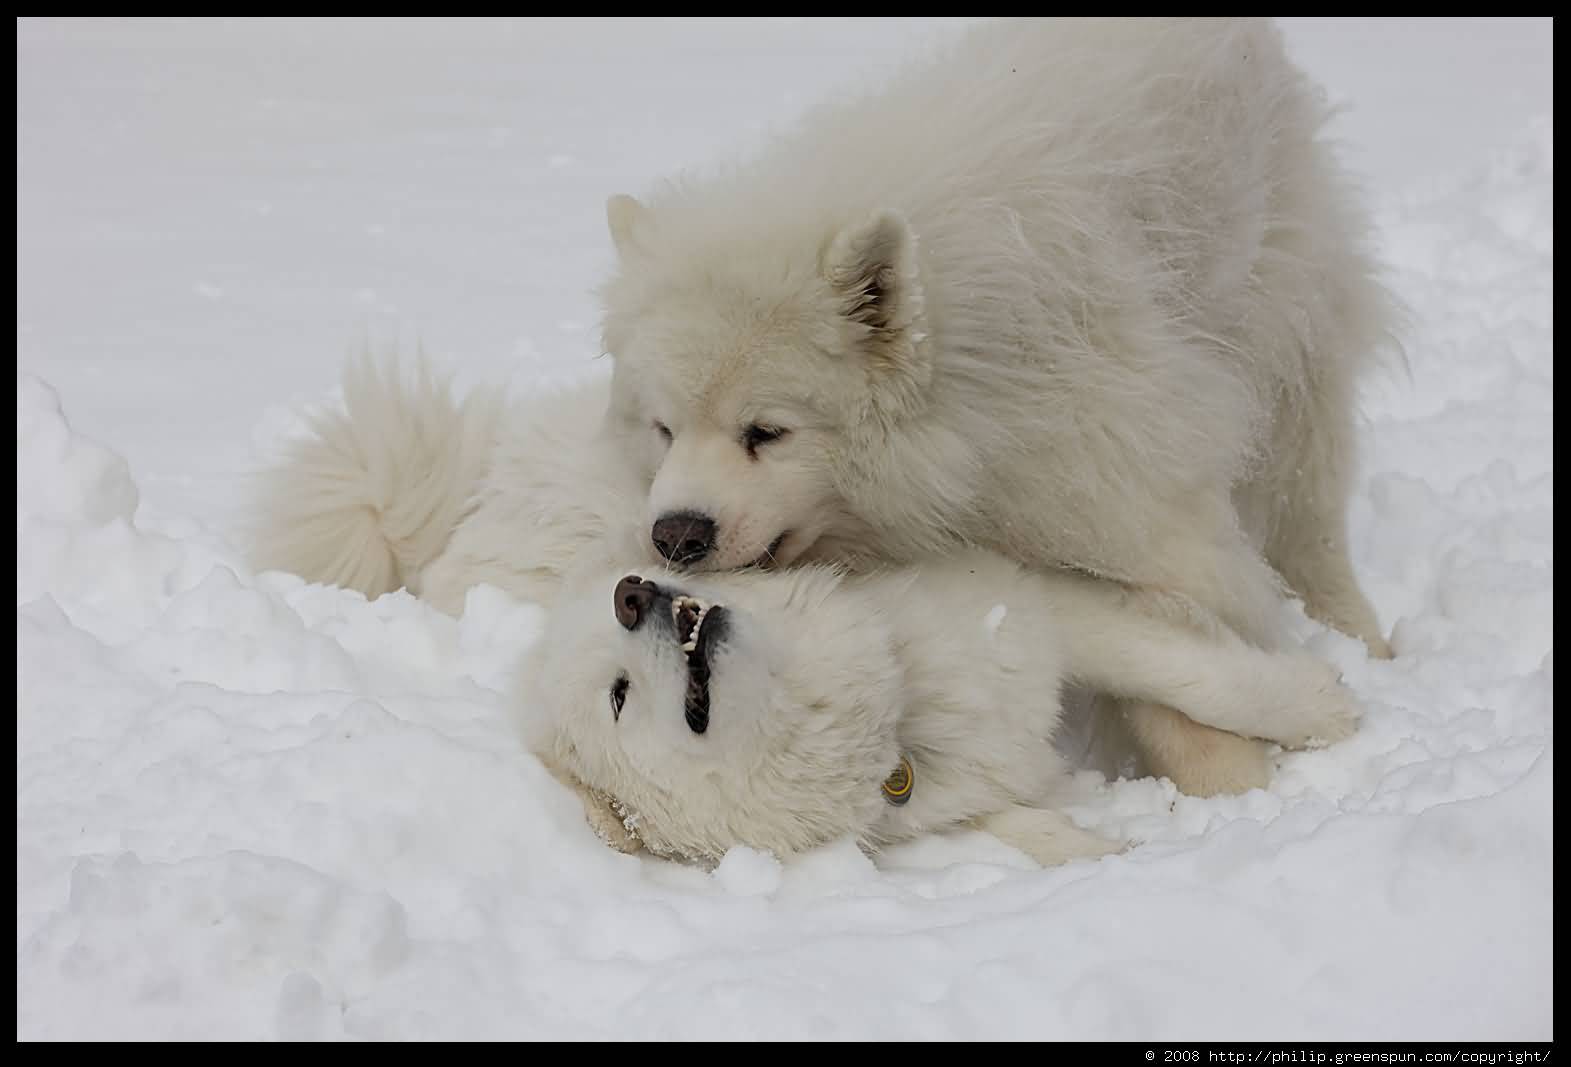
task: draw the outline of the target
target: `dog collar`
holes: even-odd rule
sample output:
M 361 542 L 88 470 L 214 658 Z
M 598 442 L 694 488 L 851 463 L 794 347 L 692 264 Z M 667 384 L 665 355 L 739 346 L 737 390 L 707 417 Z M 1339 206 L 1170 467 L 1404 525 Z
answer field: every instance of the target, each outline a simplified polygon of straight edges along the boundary
M 903 805 L 909 801 L 914 785 L 914 769 L 909 759 L 901 755 L 899 765 L 882 784 L 882 791 L 887 801 L 896 806 Z

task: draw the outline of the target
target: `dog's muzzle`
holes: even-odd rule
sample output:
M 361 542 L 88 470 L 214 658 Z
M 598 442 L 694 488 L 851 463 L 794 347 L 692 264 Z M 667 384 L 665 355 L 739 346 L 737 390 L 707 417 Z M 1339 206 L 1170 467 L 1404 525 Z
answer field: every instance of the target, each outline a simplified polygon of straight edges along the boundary
M 627 575 L 618 582 L 614 592 L 614 610 L 619 624 L 632 633 L 648 625 L 669 631 L 681 648 L 687 668 L 687 689 L 684 702 L 684 715 L 689 728 L 696 734 L 706 733 L 709 724 L 710 702 L 709 682 L 711 670 L 710 654 L 724 634 L 728 619 L 726 609 L 687 595 L 670 591 L 638 575 Z

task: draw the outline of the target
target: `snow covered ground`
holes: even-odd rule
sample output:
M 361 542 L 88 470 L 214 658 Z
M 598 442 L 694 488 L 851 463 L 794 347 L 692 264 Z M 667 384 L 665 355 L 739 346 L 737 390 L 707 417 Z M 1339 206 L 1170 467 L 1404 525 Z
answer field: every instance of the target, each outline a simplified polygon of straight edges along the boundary
M 1350 108 L 1337 127 L 1370 189 L 1394 283 L 1412 310 L 1408 365 L 1369 385 L 1367 454 L 1352 514 L 1356 561 L 1399 655 L 1371 663 L 1352 642 L 1304 623 L 1309 644 L 1340 666 L 1367 708 L 1362 732 L 1330 751 L 1286 757 L 1269 792 L 1199 801 L 1156 781 L 1079 780 L 1075 818 L 1143 843 L 1120 857 L 1043 872 L 993 839 L 975 833 L 918 841 L 872 863 L 847 844 L 787 864 L 739 850 L 714 873 L 609 852 L 508 730 L 501 693 L 511 661 L 539 627 L 539 609 L 480 594 L 456 622 L 399 593 L 376 601 L 246 569 L 233 547 L 243 471 L 334 383 L 341 356 L 362 337 L 422 342 L 471 382 L 529 383 L 595 368 L 593 285 L 608 263 L 602 199 L 761 136 L 832 84 L 880 68 L 949 26 L 856 20 L 607 22 L 25 21 L 18 21 L 18 1036 L 29 1037 L 625 1037 L 1546 1039 L 1552 1036 L 1552 31 L 1547 20 L 1287 20 L 1292 50 Z

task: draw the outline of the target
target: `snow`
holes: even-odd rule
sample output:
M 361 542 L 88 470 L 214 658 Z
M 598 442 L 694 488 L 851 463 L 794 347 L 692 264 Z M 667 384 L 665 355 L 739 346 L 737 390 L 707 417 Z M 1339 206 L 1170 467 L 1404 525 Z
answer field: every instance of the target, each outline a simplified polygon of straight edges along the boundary
M 1354 642 L 1302 621 L 1306 642 L 1342 670 L 1367 712 L 1359 734 L 1330 750 L 1286 756 L 1271 790 L 1212 801 L 1179 796 L 1166 781 L 1077 777 L 1072 816 L 1139 845 L 1121 856 L 1047 871 L 979 832 L 925 838 L 871 861 L 846 841 L 789 862 L 737 849 L 712 873 L 606 850 L 567 794 L 517 745 L 502 696 L 513 661 L 543 625 L 540 609 L 480 588 L 455 621 L 400 593 L 376 601 L 246 569 L 233 545 L 247 469 L 331 389 L 343 354 L 363 337 L 422 342 L 471 382 L 530 384 L 595 368 L 593 285 L 608 263 L 602 199 L 760 136 L 837 81 L 875 70 L 948 28 L 917 20 L 456 21 L 20 20 L 18 24 L 18 1036 L 29 1038 L 696 1038 L 1545 1039 L 1552 1037 L 1552 30 L 1546 20 L 1286 20 L 1291 48 L 1348 108 L 1338 128 L 1377 205 L 1380 246 L 1411 314 L 1406 364 L 1367 389 L 1367 449 L 1351 517 L 1355 560 L 1399 655 L 1372 663 Z

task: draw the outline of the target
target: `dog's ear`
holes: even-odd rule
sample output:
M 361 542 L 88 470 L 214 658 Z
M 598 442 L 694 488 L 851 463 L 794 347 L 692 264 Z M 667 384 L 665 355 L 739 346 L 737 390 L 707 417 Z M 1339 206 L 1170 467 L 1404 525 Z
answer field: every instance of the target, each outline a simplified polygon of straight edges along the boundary
M 619 253 L 624 256 L 637 247 L 637 231 L 648 214 L 646 206 L 630 195 L 618 194 L 609 198 L 606 203 L 607 224 L 613 241 Z
M 882 367 L 909 373 L 917 369 L 922 294 L 916 261 L 916 239 L 905 220 L 895 212 L 885 211 L 837 233 L 824 255 L 823 273 L 839 300 L 842 314 L 866 330 L 860 343 L 870 360 Z

